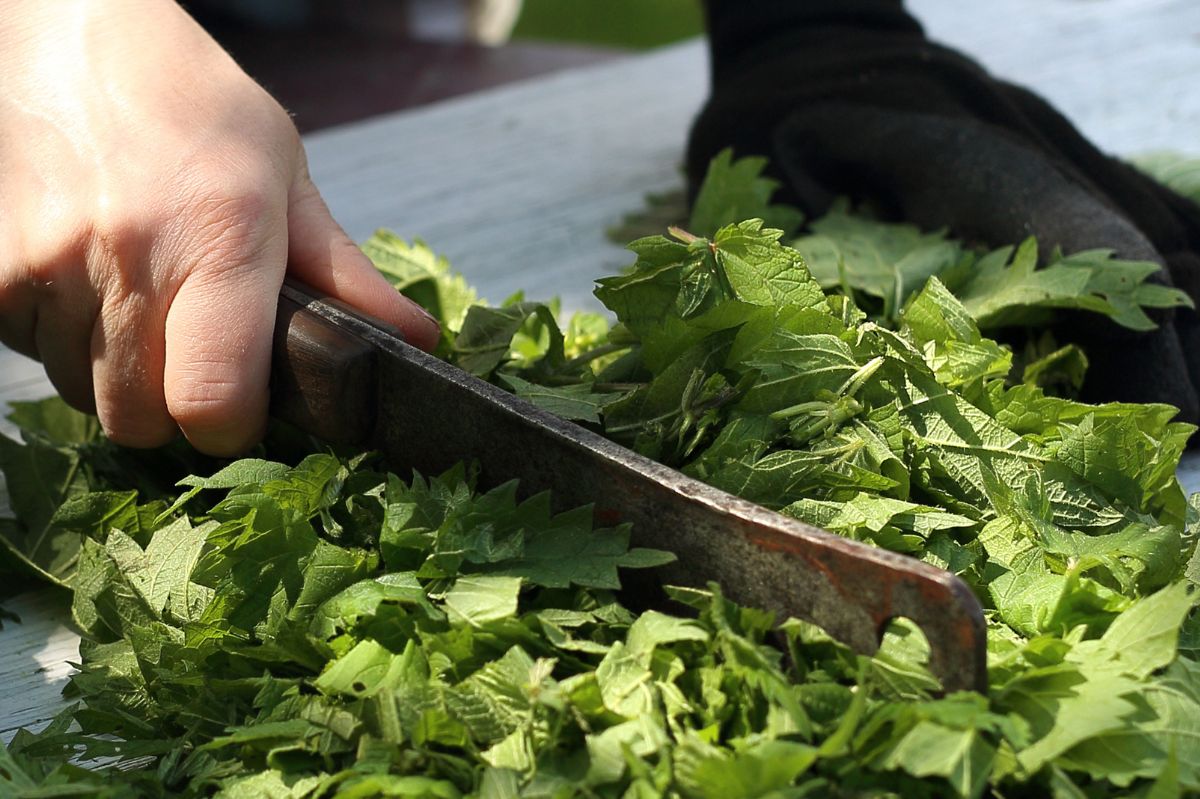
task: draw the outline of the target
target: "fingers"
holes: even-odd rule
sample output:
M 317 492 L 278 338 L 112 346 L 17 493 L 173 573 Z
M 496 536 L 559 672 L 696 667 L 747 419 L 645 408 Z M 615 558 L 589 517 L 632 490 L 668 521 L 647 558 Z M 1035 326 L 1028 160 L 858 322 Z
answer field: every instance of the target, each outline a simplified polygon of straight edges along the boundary
M 432 350 L 439 340 L 440 330 L 437 321 L 417 304 L 400 294 L 381 276 L 368 259 L 335 221 L 311 180 L 302 174 L 292 192 L 288 212 L 288 271 L 298 279 L 327 294 L 340 299 L 371 316 L 394 325 L 400 329 L 409 343 L 427 351 Z
M 88 284 L 83 270 L 77 263 L 71 268 L 61 269 L 51 283 L 41 288 L 39 301 L 30 304 L 33 336 L 30 350 L 43 364 L 48 378 L 65 401 L 76 409 L 86 412 L 95 412 L 92 369 L 89 346 L 99 310 L 96 295 Z
M 77 356 L 90 358 L 96 413 L 107 435 L 117 443 L 141 448 L 165 444 L 177 434 L 177 428 L 166 410 L 162 378 L 164 343 L 162 321 L 166 306 L 154 274 L 153 232 L 143 218 L 130 213 L 127 217 L 97 224 L 86 255 L 93 275 L 102 277 L 92 290 L 99 297 L 95 319 L 89 331 L 89 340 Z
M 165 317 L 165 341 L 162 380 L 166 410 L 188 439 L 199 450 L 219 456 L 238 455 L 261 438 L 266 422 L 272 333 L 279 292 L 287 261 L 286 198 L 245 195 L 237 201 L 223 202 L 194 241 L 200 258 L 188 269 L 171 302 Z

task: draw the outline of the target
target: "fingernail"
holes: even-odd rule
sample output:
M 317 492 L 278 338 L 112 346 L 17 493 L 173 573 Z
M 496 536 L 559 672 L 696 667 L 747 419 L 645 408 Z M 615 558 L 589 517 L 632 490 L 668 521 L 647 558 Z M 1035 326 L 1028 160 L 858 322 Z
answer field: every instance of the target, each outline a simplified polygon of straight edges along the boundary
M 410 301 L 413 309 L 417 312 L 419 318 L 424 321 L 425 335 L 416 336 L 420 340 L 411 342 L 415 345 L 427 350 L 432 350 L 437 344 L 441 335 L 441 326 L 437 319 L 426 309 L 416 302 Z

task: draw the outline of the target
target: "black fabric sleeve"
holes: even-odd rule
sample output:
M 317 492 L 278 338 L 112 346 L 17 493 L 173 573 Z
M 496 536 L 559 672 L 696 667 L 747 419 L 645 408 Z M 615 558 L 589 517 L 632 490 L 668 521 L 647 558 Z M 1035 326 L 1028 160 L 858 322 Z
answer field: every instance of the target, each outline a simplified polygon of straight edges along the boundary
M 967 55 L 930 41 L 900 0 L 704 0 L 709 28 L 712 91 L 693 126 L 685 159 L 692 197 L 713 157 L 728 146 L 738 155 L 767 155 L 771 172 L 782 183 L 778 198 L 817 216 L 839 194 L 870 203 L 877 213 L 931 227 L 946 227 L 962 238 L 999 247 L 1036 234 L 1045 254 L 1058 245 L 1068 252 L 1106 246 L 1126 258 L 1154 260 L 1168 269 L 1156 278 L 1176 284 L 1200 300 L 1200 208 L 1094 147 L 1064 116 L 1034 93 L 994 77 Z M 1093 364 L 1085 390 L 1094 398 L 1165 401 L 1184 409 L 1184 419 L 1200 419 L 1200 400 L 1192 386 L 1200 384 L 1200 317 L 1190 311 L 1154 313 L 1162 327 L 1142 336 L 1092 318 L 1071 317 L 1063 339 L 1088 341 Z
M 827 35 L 832 28 L 850 31 L 874 31 L 923 37 L 923 30 L 917 21 L 905 12 L 901 0 L 705 0 L 704 4 L 707 23 L 714 80 L 725 76 L 736 70 L 750 52 L 767 47 L 785 49 L 803 44 L 808 34 Z

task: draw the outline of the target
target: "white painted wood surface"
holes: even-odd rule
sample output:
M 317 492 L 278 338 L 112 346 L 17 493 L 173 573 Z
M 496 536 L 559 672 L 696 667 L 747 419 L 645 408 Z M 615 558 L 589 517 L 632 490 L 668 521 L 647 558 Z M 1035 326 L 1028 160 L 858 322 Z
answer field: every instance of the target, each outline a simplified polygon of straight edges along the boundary
M 693 43 L 630 60 L 561 74 L 313 135 L 306 139 L 313 173 L 335 215 L 358 240 L 384 225 L 408 236 L 419 235 L 448 257 L 488 297 L 496 301 L 522 287 L 541 297 L 560 295 L 568 308 L 595 307 L 590 280 L 626 262 L 623 252 L 605 239 L 604 230 L 640 204 L 645 193 L 675 187 L 687 126 L 706 93 L 706 64 L 702 45 Z M 1200 154 L 1200 4 L 1193 0 L 999 0 L 989 3 L 913 0 L 910 5 L 937 38 L 968 50 L 998 73 L 1039 89 L 1104 147 L 1123 154 L 1168 147 Z M 67 615 L 46 594 L 33 594 L 4 603 L 25 621 L 0 630 L 0 739 L 7 739 L 16 727 L 41 722 L 62 705 L 59 695 L 77 653 L 77 638 L 63 625 Z M 0 403 L 43 396 L 51 391 L 38 365 L 0 348 Z M 1200 489 L 1200 469 L 1186 471 L 1191 487 Z

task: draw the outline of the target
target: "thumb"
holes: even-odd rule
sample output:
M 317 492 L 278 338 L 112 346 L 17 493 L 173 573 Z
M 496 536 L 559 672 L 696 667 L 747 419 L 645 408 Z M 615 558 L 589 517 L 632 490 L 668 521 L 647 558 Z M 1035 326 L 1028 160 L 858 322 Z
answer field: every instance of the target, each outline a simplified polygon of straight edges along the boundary
M 428 312 L 393 288 L 332 217 L 327 206 L 309 177 L 304 175 L 298 178 L 289 198 L 288 217 L 288 273 L 317 290 L 345 302 L 368 315 L 398 327 L 407 342 L 426 351 L 432 350 L 440 339 L 440 326 Z

